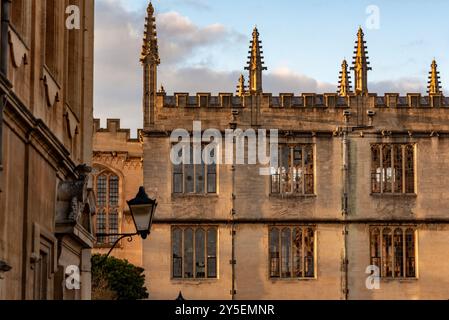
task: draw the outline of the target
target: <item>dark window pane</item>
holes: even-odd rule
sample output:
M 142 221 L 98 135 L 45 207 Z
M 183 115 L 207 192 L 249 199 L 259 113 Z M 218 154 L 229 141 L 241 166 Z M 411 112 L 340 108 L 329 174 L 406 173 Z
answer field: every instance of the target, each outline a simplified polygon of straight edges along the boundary
M 381 191 L 381 175 L 382 171 L 380 155 L 380 145 L 374 145 L 371 147 L 372 157 L 372 167 L 371 171 L 372 175 L 372 193 L 380 193 Z
M 305 189 L 304 193 L 307 194 L 313 194 L 314 192 L 314 161 L 313 150 L 313 146 L 309 145 L 304 148 L 304 163 L 305 169 L 304 167 L 305 175 Z
M 404 277 L 404 259 L 403 250 L 404 246 L 403 239 L 403 233 L 401 229 L 396 229 L 394 233 L 394 277 Z
M 186 181 L 185 182 L 185 192 L 188 193 L 193 193 L 195 192 L 194 175 L 194 167 L 195 167 L 193 163 L 194 154 L 193 149 L 194 148 L 190 147 L 190 159 L 189 164 L 185 164 L 184 168 L 185 168 Z
M 118 213 L 117 209 L 111 209 L 108 215 L 109 217 L 109 232 L 107 233 L 114 234 L 118 234 L 119 230 L 118 215 Z M 110 236 L 109 239 L 109 243 L 112 244 L 119 238 L 116 236 Z
M 196 188 L 196 193 L 201 194 L 205 193 L 205 165 L 203 164 L 199 164 L 197 165 L 196 166 L 195 178 Z
M 280 241 L 279 236 L 279 230 L 276 228 L 272 228 L 270 231 L 270 250 L 269 254 L 270 260 L 270 277 L 277 278 L 275 277 L 280 277 L 280 258 L 279 245 Z
M 205 255 L 205 231 L 202 229 L 197 229 L 195 235 L 195 256 L 196 260 L 195 265 L 196 274 L 196 278 L 204 278 L 206 277 L 205 270 L 206 266 Z
M 173 257 L 173 278 L 182 278 L 182 230 L 178 228 L 177 228 L 173 230 L 172 238 L 172 242 L 173 248 L 172 247 Z
M 302 258 L 303 253 L 302 252 L 302 231 L 299 227 L 294 229 L 293 238 L 293 268 L 294 272 L 293 276 L 299 278 L 303 277 Z
M 416 270 L 415 249 L 415 231 L 409 228 L 406 232 L 406 277 L 412 278 L 416 277 Z
M 118 206 L 119 198 L 119 178 L 116 176 L 110 176 L 109 179 L 109 205 L 112 206 Z
M 378 228 L 376 228 L 371 231 L 371 264 L 376 266 L 380 268 L 381 266 L 380 244 L 380 232 Z
M 414 164 L 414 146 L 412 145 L 407 145 L 405 151 L 405 168 L 406 192 L 409 193 L 416 193 L 415 189 Z
M 403 193 L 403 158 L 402 145 L 394 145 L 393 152 L 394 150 L 394 192 L 397 193 Z
M 102 207 L 106 206 L 106 201 L 107 181 L 107 177 L 108 176 L 102 175 L 97 178 L 97 205 L 100 207 Z
M 393 266 L 392 268 L 393 262 L 393 248 L 392 233 L 391 229 L 388 229 L 388 228 L 383 230 L 383 240 L 382 265 L 383 263 L 382 270 L 382 275 L 385 277 L 392 277 L 393 275 Z
M 290 156 L 291 154 L 290 147 L 286 146 L 281 146 L 280 160 L 281 162 L 281 181 L 282 193 L 291 193 L 291 188 L 292 184 L 291 177 L 291 170 Z
M 282 240 L 281 244 L 282 248 L 281 255 L 282 259 L 281 268 L 281 276 L 284 278 L 290 278 L 291 276 L 291 246 L 292 248 L 291 241 L 291 232 L 289 228 L 286 228 L 282 230 Z
M 208 230 L 207 237 L 207 260 L 208 258 L 207 265 L 207 277 L 210 278 L 216 278 L 217 276 L 217 230 L 214 228 L 212 228 Z
M 194 250 L 193 246 L 194 238 L 193 230 L 189 228 L 184 231 L 184 259 L 185 263 L 184 272 L 184 278 L 193 278 L 194 276 L 194 257 L 193 259 L 194 254 Z
M 305 231 L 304 241 L 305 247 L 304 267 L 305 271 L 305 277 L 312 278 L 315 276 L 314 250 L 314 230 L 309 228 Z
M 107 228 L 106 221 L 106 213 L 104 209 L 100 209 L 98 213 L 97 214 L 97 224 L 96 222 L 97 233 L 107 233 L 106 226 Z M 106 237 L 98 237 L 97 240 L 99 244 L 104 244 L 106 241 Z
M 392 191 L 393 172 L 392 163 L 392 149 L 391 145 L 384 145 L 382 150 L 383 154 L 383 192 L 386 193 L 391 193 Z
M 294 148 L 293 170 L 293 174 L 294 192 L 302 194 L 303 193 L 304 181 L 304 172 L 305 174 L 303 167 L 303 148 L 302 146 L 298 146 Z

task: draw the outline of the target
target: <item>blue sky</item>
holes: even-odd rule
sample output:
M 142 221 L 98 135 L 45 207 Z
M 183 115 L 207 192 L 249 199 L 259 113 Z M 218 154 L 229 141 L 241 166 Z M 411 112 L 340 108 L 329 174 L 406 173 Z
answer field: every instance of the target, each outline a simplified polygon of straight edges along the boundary
M 265 61 L 268 68 L 265 91 L 305 92 L 315 89 L 319 91 L 334 91 L 342 58 L 351 61 L 358 25 L 364 28 L 371 64 L 373 71 L 369 73 L 370 87 L 381 94 L 388 92 L 424 91 L 432 58 L 436 58 L 446 95 L 449 87 L 449 23 L 446 18 L 449 11 L 449 0 L 391 0 L 387 1 L 373 0 L 305 0 L 301 1 L 283 0 L 272 1 L 242 0 L 213 1 L 209 0 L 152 0 L 157 13 L 161 52 L 160 80 L 169 92 L 178 91 L 233 91 L 238 73 L 243 72 L 252 28 L 257 25 L 263 42 Z M 95 99 L 96 115 L 100 117 L 126 117 L 125 123 L 133 128 L 138 126 L 140 119 L 128 117 L 130 107 L 140 112 L 141 83 L 141 72 L 138 60 L 143 28 L 143 19 L 148 0 L 97 0 L 97 27 L 103 36 L 100 41 L 97 36 L 96 62 L 96 84 L 98 88 Z M 379 7 L 380 29 L 370 29 L 365 26 L 369 15 L 366 11 L 371 4 Z M 122 75 L 130 88 L 111 91 L 111 86 L 117 87 L 110 76 L 110 72 Z M 125 46 L 111 56 L 111 49 L 121 45 Z M 120 35 L 122 29 L 128 30 L 127 34 Z M 114 99 L 105 96 L 115 95 Z

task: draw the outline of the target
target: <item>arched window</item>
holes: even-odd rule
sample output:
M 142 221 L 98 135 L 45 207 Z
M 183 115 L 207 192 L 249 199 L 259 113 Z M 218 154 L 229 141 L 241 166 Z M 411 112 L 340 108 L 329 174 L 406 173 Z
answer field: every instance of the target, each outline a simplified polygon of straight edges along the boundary
M 272 227 L 269 231 L 269 256 L 270 278 L 311 278 L 315 277 L 315 232 L 314 228 L 292 227 Z
M 119 185 L 120 181 L 117 175 L 107 170 L 103 170 L 96 168 L 94 172 L 95 180 L 95 190 L 97 201 L 97 206 L 96 233 L 119 234 Z M 96 238 L 99 245 L 111 245 L 117 240 L 117 236 L 105 236 Z
M 416 278 L 415 239 L 416 230 L 412 228 L 397 227 L 393 230 L 388 227 L 373 227 L 370 232 L 370 236 L 371 264 L 380 267 L 381 277 L 386 278 Z

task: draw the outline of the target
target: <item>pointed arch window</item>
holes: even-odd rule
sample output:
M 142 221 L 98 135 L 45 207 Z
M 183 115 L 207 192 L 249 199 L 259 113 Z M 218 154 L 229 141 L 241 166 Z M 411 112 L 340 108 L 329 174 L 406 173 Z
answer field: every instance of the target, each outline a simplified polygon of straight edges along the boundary
M 407 227 L 373 227 L 370 231 L 370 238 L 371 264 L 379 267 L 382 278 L 416 278 L 416 261 L 415 257 L 416 247 L 416 229 Z
M 96 233 L 119 234 L 119 222 L 120 186 L 119 188 L 120 181 L 119 177 L 114 173 L 108 170 L 101 170 L 96 168 L 94 172 L 94 187 L 97 200 Z M 107 237 L 97 237 L 97 244 L 100 246 L 107 246 L 112 244 L 117 240 L 117 236 L 111 236 Z

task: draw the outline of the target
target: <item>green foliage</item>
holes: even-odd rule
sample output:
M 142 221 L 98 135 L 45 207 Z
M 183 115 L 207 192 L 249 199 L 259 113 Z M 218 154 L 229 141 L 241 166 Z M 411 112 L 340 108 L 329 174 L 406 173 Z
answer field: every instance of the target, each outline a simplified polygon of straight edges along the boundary
M 135 266 L 124 260 L 120 260 L 113 257 L 108 257 L 105 261 L 105 256 L 97 254 L 92 257 L 92 300 L 137 300 L 146 299 L 149 297 L 145 283 L 144 269 Z

